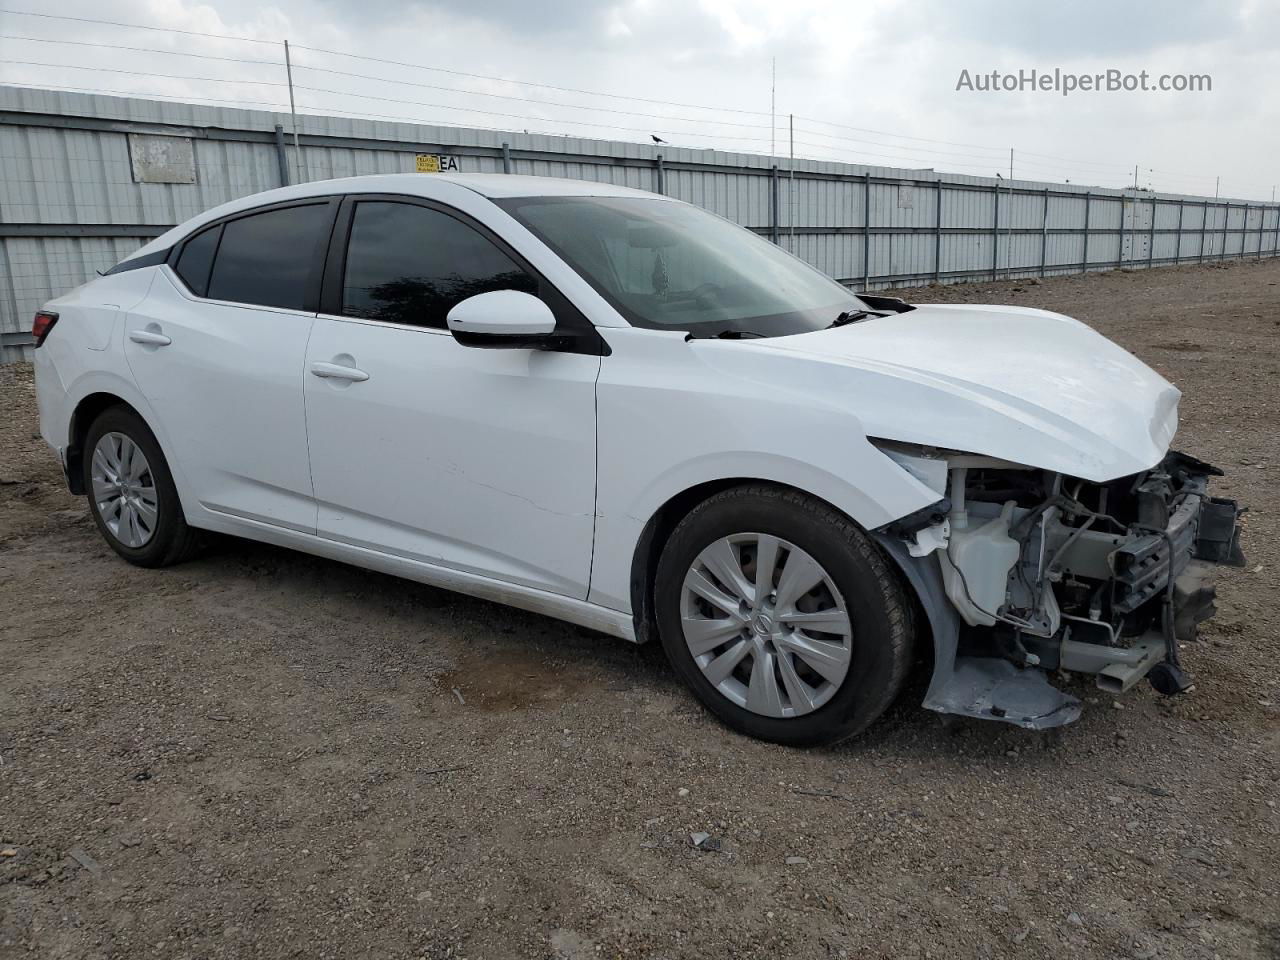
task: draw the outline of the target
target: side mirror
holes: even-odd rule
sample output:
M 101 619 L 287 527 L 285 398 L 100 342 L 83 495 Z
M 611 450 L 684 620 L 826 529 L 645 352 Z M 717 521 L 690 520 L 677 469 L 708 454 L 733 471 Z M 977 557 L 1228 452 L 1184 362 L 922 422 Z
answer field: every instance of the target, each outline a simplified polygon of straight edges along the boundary
M 446 323 L 456 341 L 465 346 L 489 348 L 510 348 L 543 349 L 553 346 L 557 340 L 554 334 L 556 321 L 551 309 L 540 299 L 528 293 L 514 290 L 498 290 L 472 296 L 456 304 L 447 314 Z

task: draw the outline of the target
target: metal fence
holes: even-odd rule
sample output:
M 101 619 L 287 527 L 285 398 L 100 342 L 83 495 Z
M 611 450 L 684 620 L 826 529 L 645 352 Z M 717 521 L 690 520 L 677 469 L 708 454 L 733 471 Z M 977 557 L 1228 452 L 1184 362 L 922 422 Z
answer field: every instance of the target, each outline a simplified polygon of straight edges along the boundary
M 703 206 L 779 243 L 843 283 L 866 290 L 907 284 L 1024 277 L 1275 255 L 1280 247 L 1280 208 L 1272 204 L 815 161 L 789 162 L 761 155 L 335 117 L 300 116 L 296 153 L 287 114 L 7 87 L 0 87 L 0 361 L 21 359 L 29 348 L 28 324 L 38 306 L 114 264 L 166 229 L 214 205 L 289 182 L 443 167 L 468 172 L 513 173 L 598 180 L 658 192 Z

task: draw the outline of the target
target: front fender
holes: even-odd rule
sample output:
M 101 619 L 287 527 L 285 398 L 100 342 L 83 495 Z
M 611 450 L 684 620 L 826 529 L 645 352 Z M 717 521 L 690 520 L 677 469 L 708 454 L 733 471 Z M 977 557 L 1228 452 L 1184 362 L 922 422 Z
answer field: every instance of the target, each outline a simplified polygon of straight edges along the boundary
M 632 562 L 647 522 L 670 500 L 700 485 L 732 480 L 773 482 L 795 488 L 829 503 L 869 530 L 935 503 L 940 497 L 870 443 L 857 417 L 836 399 L 813 392 L 808 384 L 779 382 L 749 356 L 749 345 L 727 341 L 684 342 L 683 335 L 635 329 L 601 331 L 616 350 L 602 365 L 597 393 L 598 449 L 596 538 L 589 600 L 616 610 L 630 612 Z

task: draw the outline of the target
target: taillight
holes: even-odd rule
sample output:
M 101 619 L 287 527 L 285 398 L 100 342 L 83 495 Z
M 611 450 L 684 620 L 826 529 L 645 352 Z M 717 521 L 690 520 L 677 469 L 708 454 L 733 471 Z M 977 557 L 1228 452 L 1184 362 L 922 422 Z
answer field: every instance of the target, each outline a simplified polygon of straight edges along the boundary
M 43 343 L 59 318 L 59 314 L 52 312 L 41 311 L 35 315 L 32 327 L 32 335 L 35 341 L 35 347 L 39 348 Z

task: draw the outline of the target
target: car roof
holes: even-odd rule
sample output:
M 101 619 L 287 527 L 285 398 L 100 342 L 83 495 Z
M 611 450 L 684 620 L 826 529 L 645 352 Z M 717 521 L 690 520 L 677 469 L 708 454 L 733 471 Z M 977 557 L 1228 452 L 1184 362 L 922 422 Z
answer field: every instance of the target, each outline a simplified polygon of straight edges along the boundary
M 549 177 L 501 174 L 463 173 L 445 173 L 435 174 L 404 173 L 371 175 L 309 182 L 270 190 L 238 198 L 203 212 L 144 245 L 127 260 L 169 247 L 204 224 L 238 212 L 272 204 L 307 198 L 356 193 L 392 193 L 446 201 L 451 189 L 465 189 L 488 198 L 589 196 L 596 197 L 632 197 L 656 200 L 671 200 L 654 193 L 600 182 Z
M 599 182 L 565 178 L 500 174 L 443 174 L 439 176 L 490 198 L 559 196 L 628 196 L 654 198 L 654 194 L 641 190 Z M 394 175 L 396 181 L 421 176 L 416 174 Z

